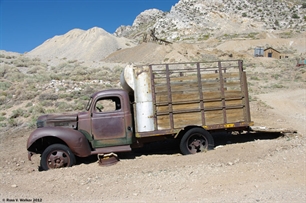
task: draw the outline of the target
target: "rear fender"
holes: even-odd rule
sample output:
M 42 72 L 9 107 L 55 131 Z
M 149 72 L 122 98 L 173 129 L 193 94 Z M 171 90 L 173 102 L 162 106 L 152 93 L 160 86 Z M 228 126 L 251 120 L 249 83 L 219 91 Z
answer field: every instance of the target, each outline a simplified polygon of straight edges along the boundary
M 44 139 L 45 137 L 48 141 L 48 138 L 55 138 L 52 140 L 60 140 L 66 144 L 76 156 L 82 157 L 86 157 L 90 155 L 91 153 L 91 149 L 87 139 L 86 138 L 82 133 L 76 130 L 68 128 L 54 127 L 45 127 L 43 128 L 39 128 L 33 131 L 30 135 L 27 142 L 27 148 L 29 151 L 33 151 L 34 147 L 40 145 L 44 145 Z

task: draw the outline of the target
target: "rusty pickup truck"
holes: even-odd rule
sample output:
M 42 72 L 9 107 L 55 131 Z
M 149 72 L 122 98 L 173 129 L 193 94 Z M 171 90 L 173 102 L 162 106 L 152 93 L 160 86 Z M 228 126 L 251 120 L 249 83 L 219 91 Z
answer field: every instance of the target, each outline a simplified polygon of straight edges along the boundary
M 140 147 L 145 143 L 167 138 L 172 139 L 179 139 L 179 147 L 182 154 L 192 154 L 205 151 L 214 148 L 214 140 L 211 133 L 218 131 L 246 131 L 252 124 L 250 113 L 248 91 L 245 71 L 243 69 L 243 61 L 238 60 L 230 61 L 200 62 L 143 65 L 139 66 L 131 65 L 126 66 L 121 75 L 121 83 L 122 89 L 103 90 L 92 94 L 84 111 L 73 114 L 68 113 L 44 115 L 40 116 L 37 121 L 37 128 L 30 135 L 27 142 L 28 157 L 31 161 L 32 154 L 41 154 L 41 169 L 46 170 L 55 168 L 68 167 L 74 165 L 77 157 L 86 157 L 93 155 L 131 151 L 133 148 Z

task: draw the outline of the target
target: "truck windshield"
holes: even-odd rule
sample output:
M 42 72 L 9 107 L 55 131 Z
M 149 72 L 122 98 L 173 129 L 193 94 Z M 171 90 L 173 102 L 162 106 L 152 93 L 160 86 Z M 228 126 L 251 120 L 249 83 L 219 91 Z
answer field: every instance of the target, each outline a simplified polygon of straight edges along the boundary
M 93 98 L 91 97 L 88 102 L 86 106 L 86 111 L 89 111 L 90 107 L 92 103 Z

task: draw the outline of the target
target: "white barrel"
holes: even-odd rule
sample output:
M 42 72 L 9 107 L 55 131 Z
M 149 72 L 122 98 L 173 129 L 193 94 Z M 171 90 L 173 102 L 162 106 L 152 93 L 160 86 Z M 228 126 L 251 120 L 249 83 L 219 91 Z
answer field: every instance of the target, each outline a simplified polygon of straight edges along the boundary
M 125 68 L 123 77 L 121 77 L 121 86 L 127 91 L 134 90 L 134 94 L 136 106 L 136 124 L 137 132 L 145 132 L 154 131 L 154 125 L 153 106 L 151 88 L 151 75 L 149 66 L 133 67 L 130 65 Z

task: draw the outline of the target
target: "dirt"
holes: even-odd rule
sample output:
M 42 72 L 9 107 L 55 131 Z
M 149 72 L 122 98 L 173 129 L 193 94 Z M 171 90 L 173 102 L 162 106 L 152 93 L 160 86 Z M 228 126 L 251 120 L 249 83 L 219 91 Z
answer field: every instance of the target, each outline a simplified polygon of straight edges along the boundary
M 169 142 L 152 144 L 143 149 L 125 154 L 120 154 L 120 162 L 110 166 L 99 166 L 96 156 L 80 160 L 74 167 L 47 171 L 38 171 L 40 156 L 36 154 L 31 161 L 27 161 L 26 141 L 31 131 L 17 131 L 1 136 L 1 152 L 0 161 L 1 186 L 0 199 L 6 202 L 19 200 L 49 202 L 186 202 L 306 202 L 306 176 L 305 101 L 305 89 L 298 89 L 293 91 L 285 90 L 257 96 L 263 100 L 251 101 L 252 117 L 255 123 L 263 127 L 291 127 L 297 129 L 298 133 L 284 134 L 270 134 L 223 135 L 214 135 L 216 144 L 215 149 L 204 153 L 185 156 L 181 155 L 174 144 Z

